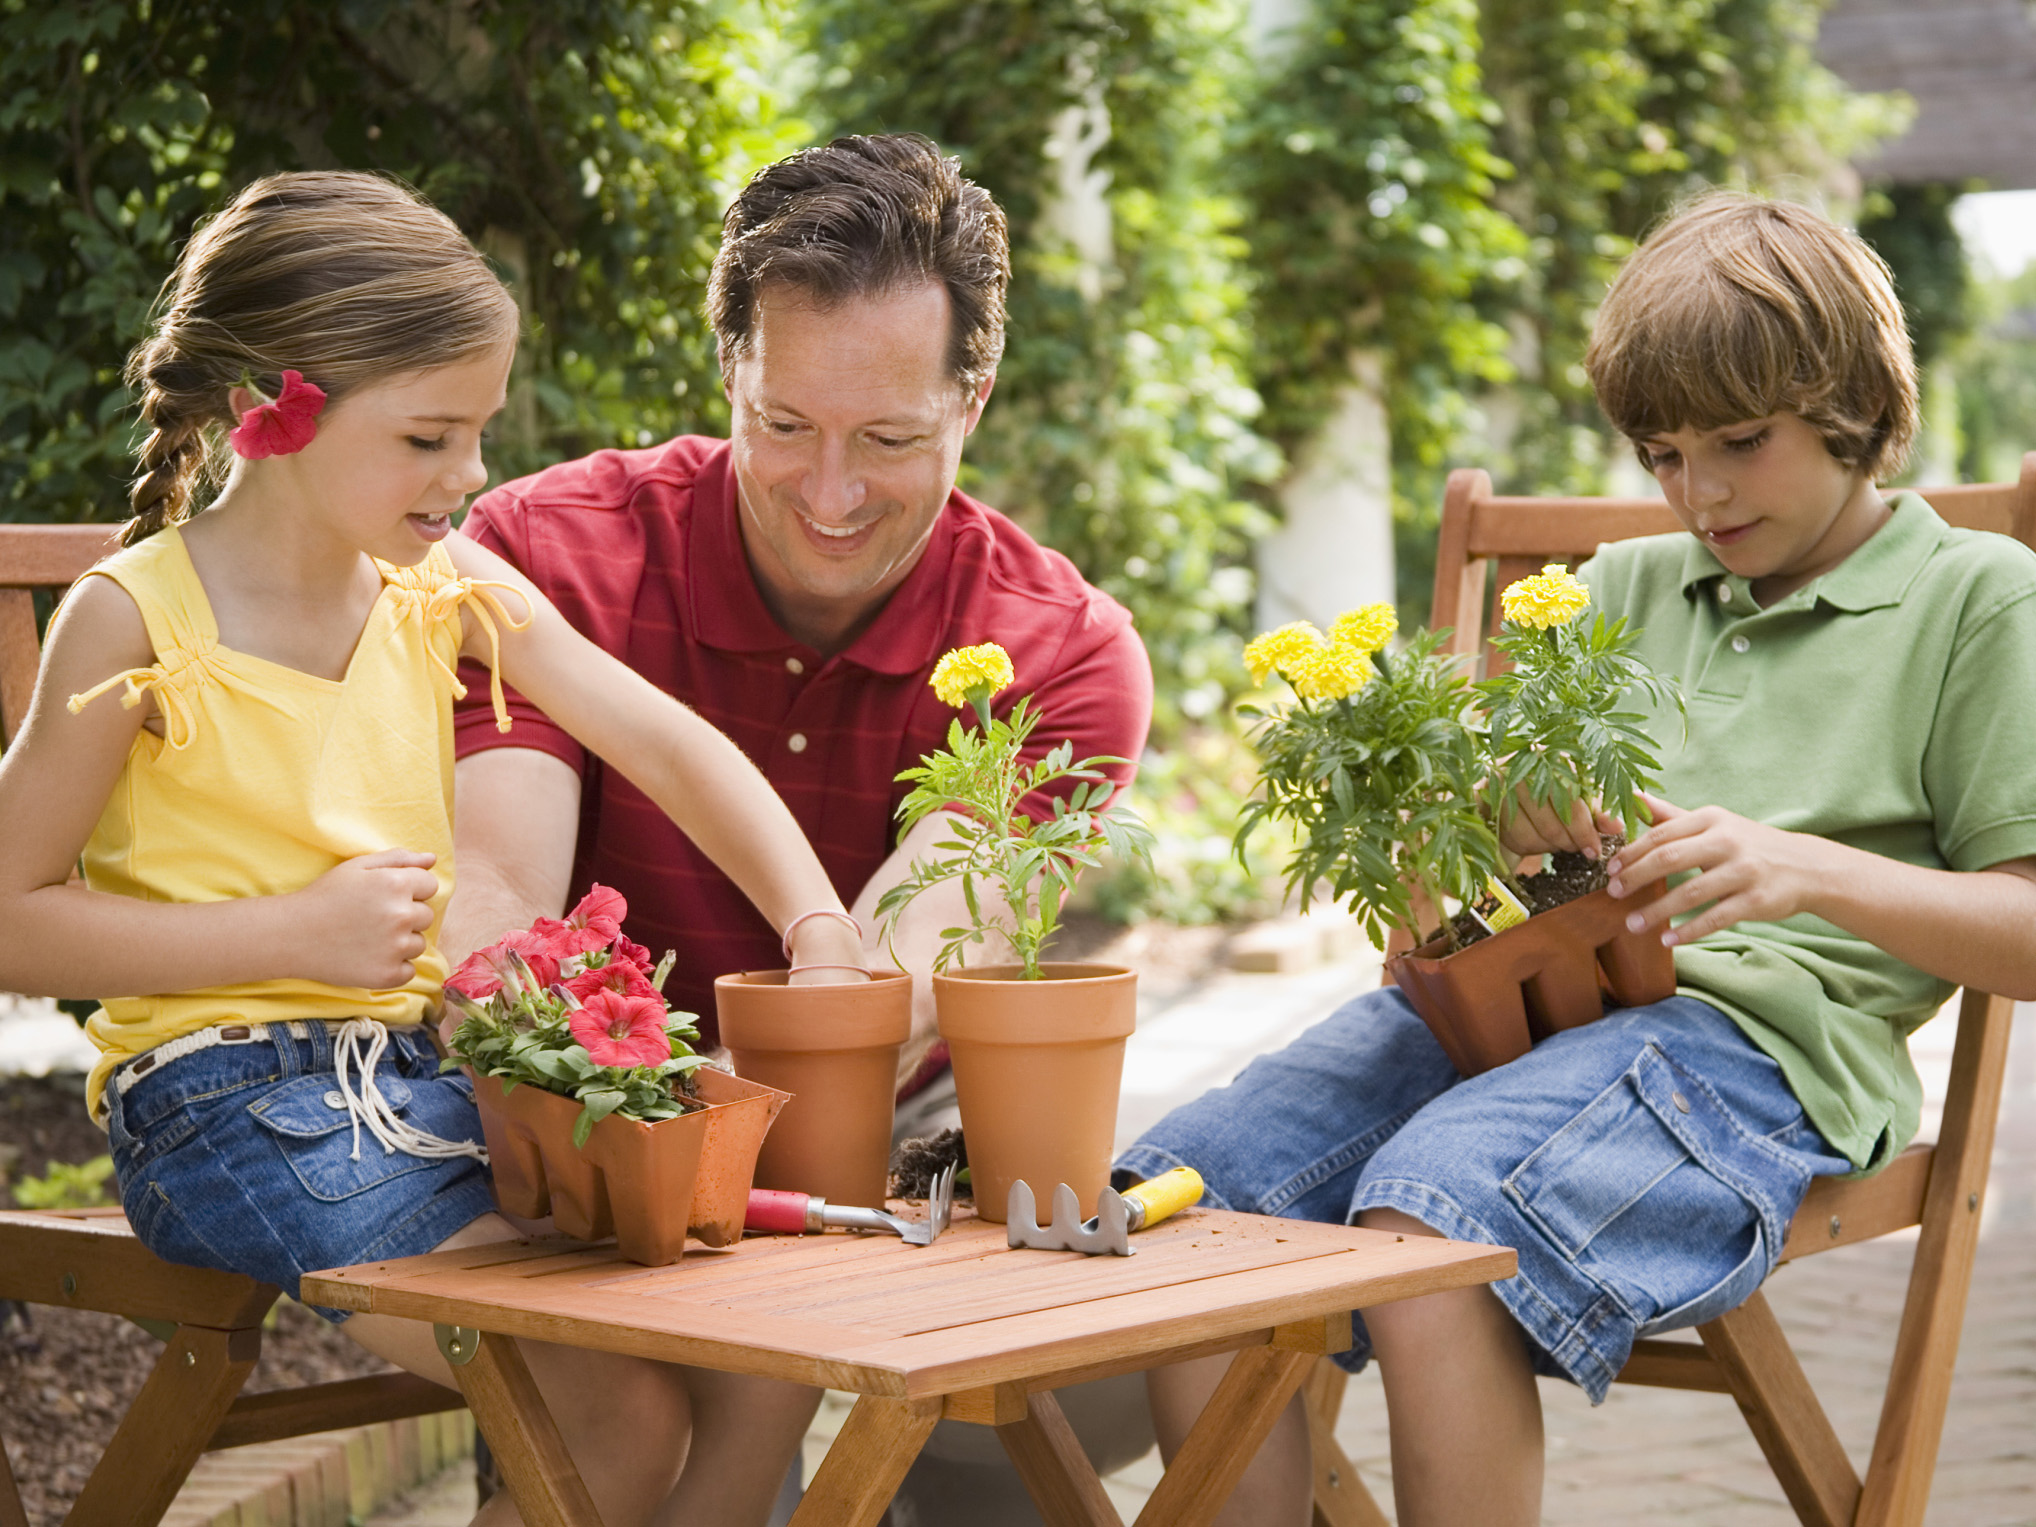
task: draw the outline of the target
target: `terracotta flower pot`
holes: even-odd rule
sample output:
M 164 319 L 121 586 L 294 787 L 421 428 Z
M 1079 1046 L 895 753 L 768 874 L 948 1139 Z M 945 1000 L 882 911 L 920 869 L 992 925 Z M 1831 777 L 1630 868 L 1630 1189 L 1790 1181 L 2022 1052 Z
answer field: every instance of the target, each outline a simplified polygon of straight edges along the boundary
M 1601 1019 L 1607 1006 L 1636 1006 L 1666 999 L 1677 989 L 1672 950 L 1661 944 L 1658 931 L 1630 934 L 1623 923 L 1629 912 L 1662 894 L 1659 882 L 1617 902 L 1603 889 L 1533 916 L 1525 922 L 1448 955 L 1440 937 L 1388 962 L 1388 972 L 1427 1024 L 1459 1072 L 1468 1077 L 1511 1061 L 1551 1034 Z
M 622 1256 L 645 1265 L 666 1265 L 680 1258 L 688 1232 L 709 1246 L 726 1246 L 739 1238 L 757 1150 L 786 1097 L 766 1086 L 705 1067 L 697 1073 L 698 1090 L 708 1108 L 651 1125 L 611 1115 L 594 1126 L 584 1149 L 575 1148 L 571 1134 L 582 1107 L 576 1100 L 525 1084 L 505 1093 L 498 1078 L 473 1077 L 499 1204 L 506 1212 L 529 1219 L 551 1215 L 562 1233 L 588 1242 L 615 1236 Z
M 1087 1217 L 1109 1177 L 1125 1043 L 1136 1024 L 1136 975 L 1128 969 L 1096 964 L 1044 963 L 1042 980 L 1026 981 L 1019 965 L 985 967 L 934 975 L 938 1025 L 951 1053 L 977 1215 L 1002 1223 L 1011 1182 L 1023 1178 L 1043 1204 L 1049 1202 L 1056 1183 L 1072 1186 Z
M 897 972 L 880 973 L 868 982 L 790 986 L 784 970 L 723 975 L 714 982 L 719 1031 L 738 1075 L 790 1094 L 792 1098 L 765 1141 L 756 1168 L 756 1186 L 809 1193 L 840 1204 L 881 1206 L 885 1199 L 899 1053 L 911 1030 L 912 978 Z

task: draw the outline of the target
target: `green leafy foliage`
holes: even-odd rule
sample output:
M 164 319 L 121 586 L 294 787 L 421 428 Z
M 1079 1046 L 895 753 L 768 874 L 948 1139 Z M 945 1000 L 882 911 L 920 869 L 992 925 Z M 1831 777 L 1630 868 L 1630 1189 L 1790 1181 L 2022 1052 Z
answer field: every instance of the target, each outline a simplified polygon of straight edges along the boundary
M 1135 815 L 1109 804 L 1116 787 L 1099 766 L 1126 761 L 1104 755 L 1075 762 L 1065 741 L 1028 766 L 1021 755 L 1040 718 L 1025 697 L 1006 718 L 989 718 L 981 730 L 951 722 L 946 747 L 896 777 L 913 785 L 897 811 L 905 833 L 937 811 L 954 811 L 953 835 L 934 844 L 935 857 L 916 859 L 906 877 L 882 894 L 877 914 L 889 924 L 930 886 L 958 879 L 969 916 L 967 924 L 942 930 L 934 969 L 947 970 L 996 928 L 1007 937 L 1030 979 L 1040 979 L 1040 956 L 1059 926 L 1061 910 L 1082 872 L 1106 856 L 1150 862 L 1151 832 Z M 1020 805 L 1028 796 L 1066 780 L 1077 781 L 1067 793 L 1052 796 L 1052 815 L 1036 820 Z M 985 911 L 985 895 L 999 899 L 1001 907 Z
M 102 1155 L 78 1164 L 47 1161 L 45 1175 L 22 1177 L 11 1188 L 17 1206 L 26 1209 L 55 1210 L 97 1207 L 112 1201 L 106 1187 L 115 1172 L 111 1155 Z
M 1647 713 L 1620 707 L 1631 697 L 1645 697 L 1656 709 L 1684 710 L 1679 686 L 1658 676 L 1631 653 L 1640 633 L 1600 614 L 1586 630 L 1578 620 L 1546 629 L 1513 626 L 1492 643 L 1514 666 L 1476 685 L 1485 710 L 1485 745 L 1491 758 L 1487 792 L 1501 812 L 1501 826 L 1522 795 L 1566 819 L 1577 802 L 1592 802 L 1620 818 L 1630 839 L 1647 820 L 1637 794 L 1655 783 L 1660 765 L 1646 727 Z
M 810 114 L 832 131 L 920 130 L 960 157 L 967 173 L 995 196 L 1010 220 L 1013 270 L 1007 348 L 993 399 L 970 446 L 964 483 L 1071 558 L 1083 575 L 1132 608 L 1156 668 L 1160 728 L 1214 713 L 1235 682 L 1236 654 L 1253 587 L 1248 547 L 1269 523 L 1246 491 L 1277 473 L 1278 457 L 1255 428 L 1239 206 L 1221 193 L 1222 128 L 1236 110 L 1243 57 L 1236 6 L 1219 0 L 1045 0 L 1016 7 L 979 0 L 808 0 L 808 45 L 821 64 Z M 1094 197 L 1103 216 L 1084 226 L 1079 205 Z
M 1321 886 L 1355 913 L 1373 941 L 1383 947 L 1387 926 L 1418 931 L 1414 888 L 1439 912 L 1446 899 L 1475 900 L 1488 879 L 1508 870 L 1499 840 L 1480 803 L 1487 758 L 1473 691 L 1457 658 L 1439 651 L 1440 635 L 1422 632 L 1394 655 L 1377 654 L 1375 677 L 1348 698 L 1324 702 L 1304 698 L 1270 711 L 1250 708 L 1246 714 L 1263 718 L 1252 737 L 1261 759 L 1262 793 L 1245 807 L 1235 838 L 1239 854 L 1263 824 L 1285 824 L 1297 839 L 1287 875 L 1290 890 L 1304 906 Z
M 776 154 L 790 132 L 761 82 L 759 8 L 723 0 L 574 0 L 447 7 L 394 5 L 387 0 L 79 0 L 61 7 L 0 0 L 0 451 L 0 519 L 121 519 L 133 440 L 129 396 L 118 374 L 177 251 L 199 218 L 260 173 L 335 166 L 389 171 L 420 187 L 494 259 L 525 307 L 529 331 L 493 463 L 513 473 L 603 446 L 643 444 L 685 428 L 718 428 L 726 419 L 701 302 L 726 190 L 753 164 Z

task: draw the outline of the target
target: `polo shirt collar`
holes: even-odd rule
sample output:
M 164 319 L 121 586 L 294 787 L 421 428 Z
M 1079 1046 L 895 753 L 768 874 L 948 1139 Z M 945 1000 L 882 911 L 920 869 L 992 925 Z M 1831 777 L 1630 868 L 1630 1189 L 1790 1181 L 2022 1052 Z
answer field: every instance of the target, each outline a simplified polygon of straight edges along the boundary
M 700 467 L 695 483 L 687 556 L 690 617 L 695 639 L 707 646 L 733 652 L 780 652 L 803 647 L 780 627 L 762 599 L 742 541 L 731 445 L 725 442 Z M 841 656 L 869 671 L 907 676 L 932 666 L 947 626 L 946 571 L 951 564 L 955 532 L 952 493 L 921 557 L 871 625 Z
M 1890 518 L 1864 543 L 1835 568 L 1776 604 L 1805 606 L 1817 600 L 1853 613 L 1900 604 L 1949 527 L 1919 495 L 1904 491 L 1890 497 Z M 1686 596 L 1706 594 L 1706 585 L 1722 580 L 1732 589 L 1734 606 L 1752 607 L 1748 580 L 1729 573 L 1711 550 L 1693 535 L 1686 543 L 1680 583 Z

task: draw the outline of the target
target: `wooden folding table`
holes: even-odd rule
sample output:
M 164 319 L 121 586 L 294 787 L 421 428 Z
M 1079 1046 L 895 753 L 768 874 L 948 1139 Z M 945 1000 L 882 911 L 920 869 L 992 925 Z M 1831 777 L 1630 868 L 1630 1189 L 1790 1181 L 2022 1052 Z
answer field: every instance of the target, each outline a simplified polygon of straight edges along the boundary
M 598 1517 L 512 1340 L 520 1336 L 856 1392 L 859 1397 L 794 1518 L 795 1527 L 864 1527 L 878 1520 L 934 1424 L 944 1416 L 994 1427 L 1050 1527 L 1121 1527 L 1120 1520 L 1049 1391 L 1066 1384 L 1234 1350 L 1230 1369 L 1138 1521 L 1187 1527 L 1210 1521 L 1317 1356 L 1349 1345 L 1349 1310 L 1512 1276 L 1516 1258 L 1506 1249 L 1196 1208 L 1138 1235 L 1131 1258 L 1007 1249 L 1003 1227 L 958 1214 L 954 1227 L 926 1249 L 883 1236 L 755 1238 L 719 1252 L 692 1247 L 679 1264 L 653 1270 L 620 1260 L 612 1247 L 549 1241 L 511 1242 L 307 1275 L 301 1293 L 306 1302 L 430 1321 L 525 1518 L 534 1527 L 598 1527 Z

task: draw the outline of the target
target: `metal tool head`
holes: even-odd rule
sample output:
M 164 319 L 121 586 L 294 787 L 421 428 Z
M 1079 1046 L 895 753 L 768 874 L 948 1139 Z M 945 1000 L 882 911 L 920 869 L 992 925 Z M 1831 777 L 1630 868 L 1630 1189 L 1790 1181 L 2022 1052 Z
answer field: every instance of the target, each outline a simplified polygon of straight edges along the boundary
M 911 1223 L 901 1232 L 905 1244 L 920 1246 L 928 1245 L 950 1226 L 956 1167 L 951 1163 L 935 1176 L 930 1190 L 926 1219 Z
M 1012 1248 L 1067 1250 L 1090 1254 L 1133 1255 L 1129 1229 L 1129 1211 L 1125 1200 L 1112 1188 L 1101 1189 L 1096 1218 L 1084 1225 L 1074 1190 L 1065 1183 L 1057 1185 L 1054 1195 L 1054 1211 L 1050 1224 L 1043 1227 L 1036 1223 L 1036 1202 L 1031 1187 L 1019 1179 L 1012 1184 L 1007 1201 L 1007 1244 Z

